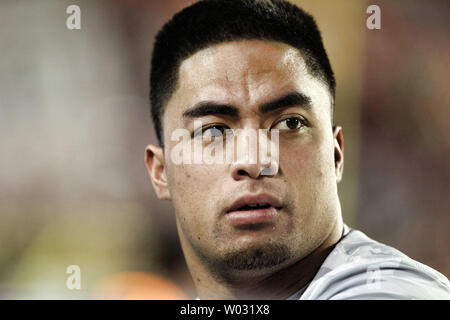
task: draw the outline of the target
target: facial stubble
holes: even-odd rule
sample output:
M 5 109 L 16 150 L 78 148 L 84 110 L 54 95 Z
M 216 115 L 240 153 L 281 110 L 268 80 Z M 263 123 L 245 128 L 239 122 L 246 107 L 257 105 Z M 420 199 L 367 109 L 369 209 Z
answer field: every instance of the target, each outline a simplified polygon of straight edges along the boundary
M 292 255 L 291 249 L 286 243 L 286 237 L 276 238 L 268 238 L 263 240 L 259 240 L 255 243 L 250 242 L 246 244 L 238 244 L 238 239 L 231 237 L 227 238 L 218 224 L 212 233 L 214 241 L 224 241 L 229 242 L 225 245 L 214 248 L 222 247 L 217 252 L 213 253 L 204 248 L 190 237 L 188 237 L 191 246 L 196 254 L 207 268 L 217 277 L 231 281 L 240 279 L 240 275 L 251 275 L 252 273 L 259 274 L 265 270 L 276 269 L 285 262 L 291 259 Z M 287 234 L 291 233 L 292 224 L 288 224 Z M 252 232 L 265 232 L 264 227 L 258 231 L 256 227 Z

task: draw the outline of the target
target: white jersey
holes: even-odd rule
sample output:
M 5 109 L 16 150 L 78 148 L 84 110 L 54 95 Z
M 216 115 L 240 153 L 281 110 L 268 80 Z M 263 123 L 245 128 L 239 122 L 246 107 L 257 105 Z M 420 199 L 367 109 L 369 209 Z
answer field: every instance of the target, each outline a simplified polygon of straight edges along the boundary
M 352 229 L 345 225 L 343 237 L 324 261 L 312 281 L 298 292 L 288 298 L 289 300 L 344 299 L 450 299 L 450 283 L 445 276 L 433 269 L 410 258 L 396 249 L 373 240 L 360 231 Z

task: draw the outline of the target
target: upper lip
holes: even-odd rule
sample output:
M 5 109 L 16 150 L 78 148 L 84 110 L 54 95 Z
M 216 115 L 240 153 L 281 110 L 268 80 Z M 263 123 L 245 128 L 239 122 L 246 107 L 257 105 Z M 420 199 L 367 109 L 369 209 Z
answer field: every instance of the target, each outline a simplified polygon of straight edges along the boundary
M 240 208 L 247 205 L 257 205 L 257 204 L 261 205 L 268 204 L 278 209 L 282 208 L 282 204 L 280 200 L 277 198 L 271 195 L 264 193 L 260 193 L 262 194 L 252 195 L 246 195 L 239 198 L 227 209 L 227 213 L 238 210 Z

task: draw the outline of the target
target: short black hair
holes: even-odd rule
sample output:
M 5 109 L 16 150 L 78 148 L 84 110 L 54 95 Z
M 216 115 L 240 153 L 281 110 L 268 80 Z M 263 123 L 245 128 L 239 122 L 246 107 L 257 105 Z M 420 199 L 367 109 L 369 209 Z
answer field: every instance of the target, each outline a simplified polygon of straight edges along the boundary
M 174 15 L 162 28 L 156 36 L 151 63 L 150 80 L 150 95 L 151 113 L 159 144 L 163 147 L 162 126 L 161 120 L 164 108 L 177 86 L 179 67 L 183 61 L 198 51 L 210 46 L 224 42 L 243 40 L 266 40 L 286 43 L 298 49 L 305 59 L 307 68 L 310 73 L 323 81 L 328 85 L 332 98 L 332 109 L 334 108 L 335 86 L 335 78 L 327 55 L 323 45 L 320 32 L 312 16 L 293 4 L 283 0 L 204 0 L 195 3 Z

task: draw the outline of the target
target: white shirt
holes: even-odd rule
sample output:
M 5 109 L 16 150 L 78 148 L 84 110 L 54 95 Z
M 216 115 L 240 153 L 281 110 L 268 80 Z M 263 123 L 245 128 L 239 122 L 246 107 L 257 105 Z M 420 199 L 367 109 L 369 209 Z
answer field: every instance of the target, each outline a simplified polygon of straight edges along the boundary
M 429 267 L 410 258 L 396 249 L 373 240 L 360 231 L 352 229 L 345 225 L 343 237 L 324 261 L 312 281 L 306 286 L 288 298 L 289 300 L 360 299 L 443 299 L 450 300 L 450 283 L 444 275 Z

